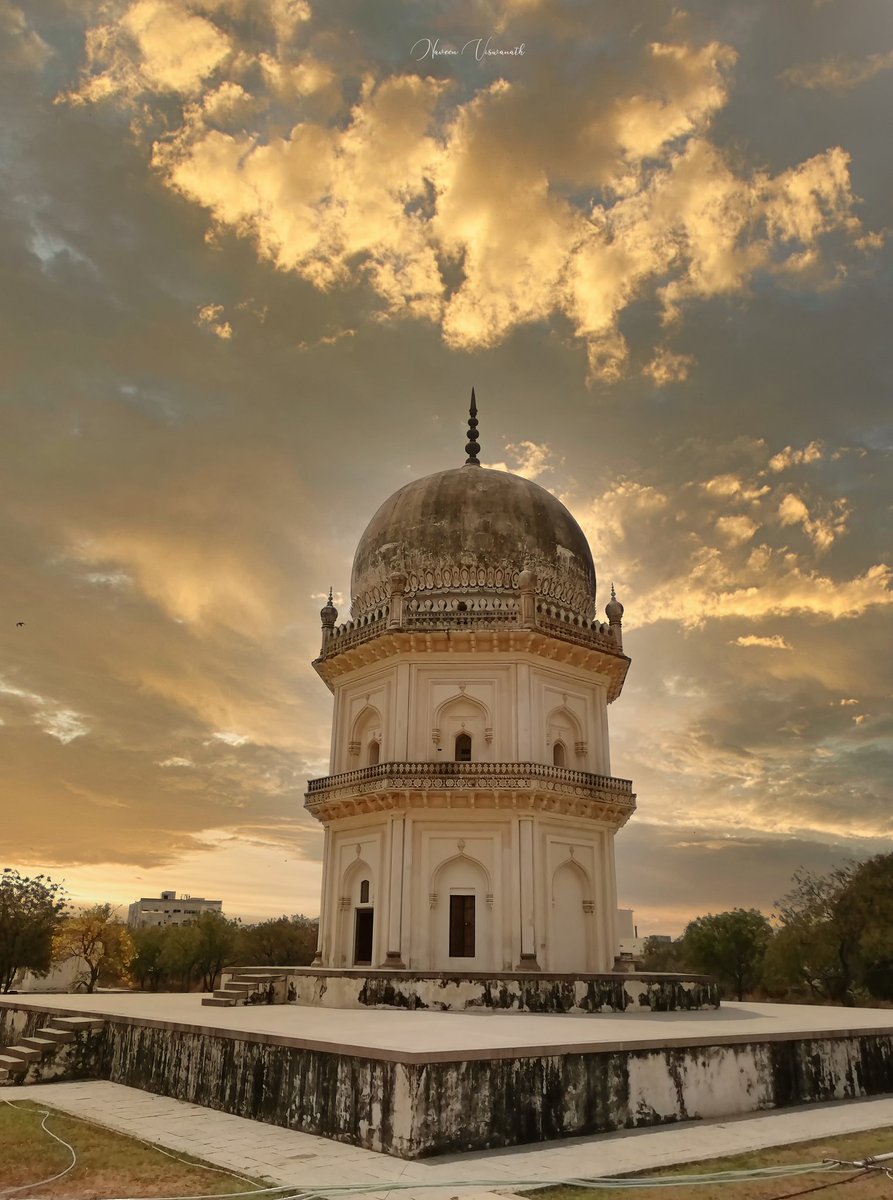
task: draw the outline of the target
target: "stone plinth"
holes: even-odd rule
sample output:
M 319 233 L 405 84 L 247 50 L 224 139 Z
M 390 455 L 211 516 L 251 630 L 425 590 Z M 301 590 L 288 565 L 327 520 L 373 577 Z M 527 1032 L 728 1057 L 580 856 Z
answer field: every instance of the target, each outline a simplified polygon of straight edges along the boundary
M 485 974 L 454 972 L 421 973 L 408 971 L 280 967 L 275 970 L 285 977 L 288 998 L 301 1005 L 346 1009 L 384 1007 L 430 1011 L 501 1010 L 534 1013 L 610 1013 L 700 1011 L 719 1007 L 717 984 L 707 976 L 650 973 L 646 974 L 606 973 L 580 975 L 520 972 Z M 244 981 L 252 976 L 252 968 L 234 968 L 224 973 L 224 981 L 233 975 Z M 257 968 L 258 973 L 272 968 Z

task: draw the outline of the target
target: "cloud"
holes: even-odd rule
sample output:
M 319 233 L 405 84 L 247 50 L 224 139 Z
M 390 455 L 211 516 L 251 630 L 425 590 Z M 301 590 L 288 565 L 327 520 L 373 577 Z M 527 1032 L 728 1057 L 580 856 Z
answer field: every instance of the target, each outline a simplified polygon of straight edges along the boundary
M 827 506 L 824 516 L 814 517 L 805 503 L 800 497 L 792 493 L 787 493 L 782 499 L 777 512 L 782 526 L 800 524 L 819 551 L 826 551 L 839 536 L 846 531 L 849 515 L 848 503 L 845 497 L 838 498 L 832 504 Z
M 812 441 L 806 446 L 797 450 L 789 446 L 771 457 L 768 464 L 770 470 L 777 473 L 787 469 L 793 465 L 809 464 L 820 461 L 823 457 L 823 449 L 821 441 Z
M 839 55 L 813 63 L 789 67 L 781 73 L 780 78 L 787 83 L 813 90 L 818 89 L 841 93 L 855 89 L 873 78 L 880 73 L 893 68 L 893 50 L 883 53 L 875 53 L 862 59 Z
M 791 650 L 791 645 L 780 635 L 765 636 L 751 635 L 743 635 L 735 639 L 730 644 L 745 647 L 757 647 L 770 649 Z
M 488 468 L 513 473 L 531 480 L 537 480 L 543 473 L 552 469 L 554 456 L 552 449 L 548 444 L 539 445 L 530 441 L 524 441 L 517 443 L 507 443 L 505 449 L 515 461 L 509 466 L 505 461 L 481 464 Z
M 646 300 L 658 306 L 665 323 L 678 323 L 691 301 L 747 293 L 757 275 L 772 273 L 806 288 L 826 286 L 838 269 L 825 255 L 824 240 L 837 233 L 835 255 L 866 234 L 855 212 L 847 151 L 835 146 L 774 174 L 736 162 L 710 138 L 712 123 L 729 99 L 738 54 L 728 44 L 635 38 L 621 74 L 528 74 L 482 82 L 468 94 L 449 79 L 361 70 L 358 96 L 348 104 L 334 96 L 332 70 L 314 52 L 314 31 L 321 19 L 303 8 L 290 33 L 305 39 L 297 64 L 289 58 L 273 7 L 259 5 L 257 29 L 270 28 L 271 48 L 236 49 L 221 11 L 206 7 L 200 16 L 176 0 L 137 0 L 118 17 L 91 29 L 84 77 L 69 101 L 146 106 L 139 125 L 151 142 L 152 162 L 165 184 L 208 211 L 214 229 L 252 238 L 260 257 L 324 290 L 368 287 L 376 299 L 379 320 L 410 318 L 438 324 L 447 347 L 466 351 L 495 346 L 521 325 L 565 319 L 585 348 L 591 378 L 617 382 L 632 365 L 622 318 L 632 305 Z M 640 370 L 662 387 L 685 380 L 695 359 L 659 343 Z M 283 130 L 278 101 L 289 87 L 298 96 L 327 91 L 326 106 Z M 177 96 L 181 105 L 179 126 L 165 114 L 163 133 L 151 132 L 159 94 Z M 231 327 L 203 318 L 220 337 Z
M 731 544 L 739 545 L 751 540 L 760 527 L 758 523 L 746 515 L 741 514 L 718 517 L 716 524 L 717 530 L 721 537 Z
M 654 357 L 646 366 L 642 368 L 642 373 L 650 377 L 659 386 L 664 386 L 670 383 L 685 382 L 695 362 L 694 355 L 675 354 L 666 347 L 658 347 Z
M 757 620 L 806 613 L 823 620 L 857 616 L 876 606 L 886 607 L 893 603 L 893 570 L 886 561 L 864 562 L 852 574 L 842 575 L 822 565 L 854 520 L 852 507 L 845 496 L 815 495 L 808 504 L 784 482 L 783 469 L 804 462 L 817 462 L 814 443 L 801 452 L 787 452 L 781 469 L 762 443 L 738 446 L 734 454 L 750 459 L 748 470 L 731 470 L 701 478 L 690 464 L 687 479 L 673 490 L 623 478 L 611 484 L 595 499 L 583 500 L 577 495 L 565 495 L 593 545 L 597 564 L 608 564 L 626 605 L 625 625 L 630 628 L 671 619 L 690 629 L 729 618 Z M 787 530 L 801 529 L 805 536 L 794 545 Z
M 87 61 L 81 86 L 67 95 L 66 99 L 76 103 L 98 102 L 115 96 L 134 100 L 143 93 L 171 93 L 187 98 L 197 93 L 207 79 L 232 50 L 230 39 L 213 21 L 189 11 L 186 5 L 170 0 L 137 0 L 118 17 L 89 28 L 86 41 Z
M 196 322 L 201 327 L 206 327 L 222 340 L 229 340 L 232 336 L 233 331 L 230 322 L 220 320 L 224 312 L 223 305 L 207 304 L 198 308 Z

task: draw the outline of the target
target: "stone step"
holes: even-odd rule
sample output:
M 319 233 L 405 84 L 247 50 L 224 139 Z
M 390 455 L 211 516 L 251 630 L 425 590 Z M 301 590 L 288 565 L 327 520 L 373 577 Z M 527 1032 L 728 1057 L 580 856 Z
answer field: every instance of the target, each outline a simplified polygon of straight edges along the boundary
M 71 1043 L 75 1038 L 75 1034 L 72 1030 L 49 1027 L 43 1027 L 37 1030 L 36 1036 L 43 1039 L 49 1040 L 57 1044 Z
M 42 1057 L 52 1050 L 56 1049 L 58 1044 L 55 1040 L 37 1035 L 20 1038 L 20 1045 L 37 1050 Z
M 8 1053 L 0 1054 L 0 1068 L 10 1075 L 15 1074 L 23 1074 L 26 1070 L 28 1065 L 25 1059 L 13 1056 Z
M 214 996 L 210 997 L 205 996 L 202 1000 L 202 1004 L 205 1006 L 228 1007 L 232 1007 L 236 1005 L 236 1000 Z
M 214 997 L 222 999 L 229 999 L 236 1001 L 245 999 L 250 993 L 250 989 L 242 990 L 236 990 L 227 987 L 222 989 L 216 989 L 213 993 Z
M 41 1051 L 31 1047 L 18 1044 L 6 1048 L 4 1058 L 9 1057 L 20 1060 L 26 1063 L 39 1060 L 42 1056 Z M 4 1063 L 0 1063 L 0 1065 L 7 1065 Z
M 223 988 L 217 990 L 228 990 L 242 994 L 246 994 L 253 990 L 257 985 L 253 982 L 248 982 L 244 980 L 231 980 L 226 983 Z
M 52 1027 L 78 1032 L 85 1031 L 98 1031 L 104 1027 L 105 1021 L 99 1018 L 72 1016 L 59 1016 L 51 1018 L 50 1023 Z

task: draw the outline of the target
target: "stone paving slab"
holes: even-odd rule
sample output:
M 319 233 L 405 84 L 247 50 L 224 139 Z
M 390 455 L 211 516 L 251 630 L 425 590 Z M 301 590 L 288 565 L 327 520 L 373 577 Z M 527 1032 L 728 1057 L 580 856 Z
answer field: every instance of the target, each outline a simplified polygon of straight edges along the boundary
M 391 1060 L 421 1062 L 463 1059 L 521 1057 L 557 1053 L 627 1050 L 650 1047 L 709 1045 L 810 1037 L 843 1037 L 871 1032 L 893 1034 L 893 1010 L 854 1009 L 801 1005 L 723 1003 L 719 1010 L 683 1013 L 538 1014 L 488 1011 L 455 1013 L 411 1012 L 389 1009 L 350 1010 L 326 1009 L 292 1005 L 250 1006 L 222 1009 L 202 1007 L 200 994 L 115 993 L 104 995 L 30 994 L 0 998 L 0 1005 L 91 1015 L 100 1014 L 144 1024 L 160 1024 L 225 1036 L 244 1035 L 250 1039 Z
M 483 1200 L 494 1189 L 511 1192 L 531 1183 L 541 1186 L 564 1179 L 621 1174 L 887 1126 L 893 1152 L 893 1096 L 790 1109 L 721 1121 L 700 1122 L 411 1161 L 393 1158 L 311 1135 L 270 1126 L 104 1081 L 88 1081 L 20 1086 L 4 1090 L 10 1101 L 31 1100 L 154 1143 L 174 1152 L 186 1152 L 233 1171 L 307 1189 L 327 1185 L 382 1185 L 381 1198 L 388 1195 L 388 1185 L 426 1184 L 434 1186 L 399 1193 L 407 1200 L 447 1200 L 460 1195 L 466 1200 Z

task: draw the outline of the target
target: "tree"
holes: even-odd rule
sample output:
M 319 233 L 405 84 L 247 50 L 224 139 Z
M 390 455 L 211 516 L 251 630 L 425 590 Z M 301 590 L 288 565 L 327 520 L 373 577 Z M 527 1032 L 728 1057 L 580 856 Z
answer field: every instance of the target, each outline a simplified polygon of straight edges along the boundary
M 825 877 L 803 869 L 794 872 L 791 889 L 777 904 L 777 915 L 781 925 L 767 955 L 767 984 L 772 989 L 789 987 L 795 990 L 806 990 L 814 998 L 839 1003 L 851 1002 L 855 983 L 856 959 L 859 931 L 852 923 L 852 914 L 840 908 L 840 902 L 850 886 L 856 870 L 854 863 L 833 869 Z
M 136 953 L 132 937 L 126 927 L 119 921 L 112 905 L 106 903 L 93 906 L 76 915 L 67 917 L 60 926 L 53 943 L 53 955 L 58 962 L 76 958 L 83 964 L 79 981 L 84 983 L 87 993 L 93 993 L 101 977 L 117 983 L 126 977 L 129 965 Z
M 181 990 L 188 991 L 191 984 L 198 955 L 198 936 L 196 925 L 191 923 L 163 928 L 164 938 L 158 964 L 171 985 L 176 981 Z
M 668 941 L 656 936 L 650 936 L 645 939 L 643 947 L 643 970 L 651 972 L 681 972 L 689 968 L 684 956 L 684 946 L 681 940 L 673 941 Z
M 221 913 L 207 911 L 202 913 L 192 927 L 195 932 L 195 955 L 193 961 L 194 971 L 202 976 L 202 990 L 210 992 L 214 990 L 223 967 L 234 964 L 239 959 L 239 921 L 225 918 Z
M 309 965 L 316 953 L 318 922 L 301 914 L 296 914 L 290 918 L 283 916 L 250 926 L 243 930 L 240 954 L 243 965 Z
M 33 878 L 24 876 L 12 868 L 5 868 L 0 877 L 0 992 L 9 993 L 18 970 L 29 969 L 39 974 L 45 974 L 51 966 L 53 936 L 67 905 L 65 888 L 41 873 Z
M 736 908 L 730 911 L 698 918 L 687 926 L 682 939 L 685 957 L 697 969 L 714 975 L 740 1001 L 759 981 L 763 960 L 772 935 L 770 921 L 759 911 Z
M 166 941 L 167 931 L 163 926 L 143 926 L 133 929 L 131 934 L 135 950 L 135 955 L 130 965 L 130 973 L 140 989 L 144 990 L 148 987 L 153 991 L 157 991 L 166 974 L 165 966 L 163 958 Z
M 834 914 L 842 945 L 855 982 L 872 996 L 884 1000 L 893 999 L 893 853 L 873 857 L 851 870 L 846 884 L 836 901 Z

